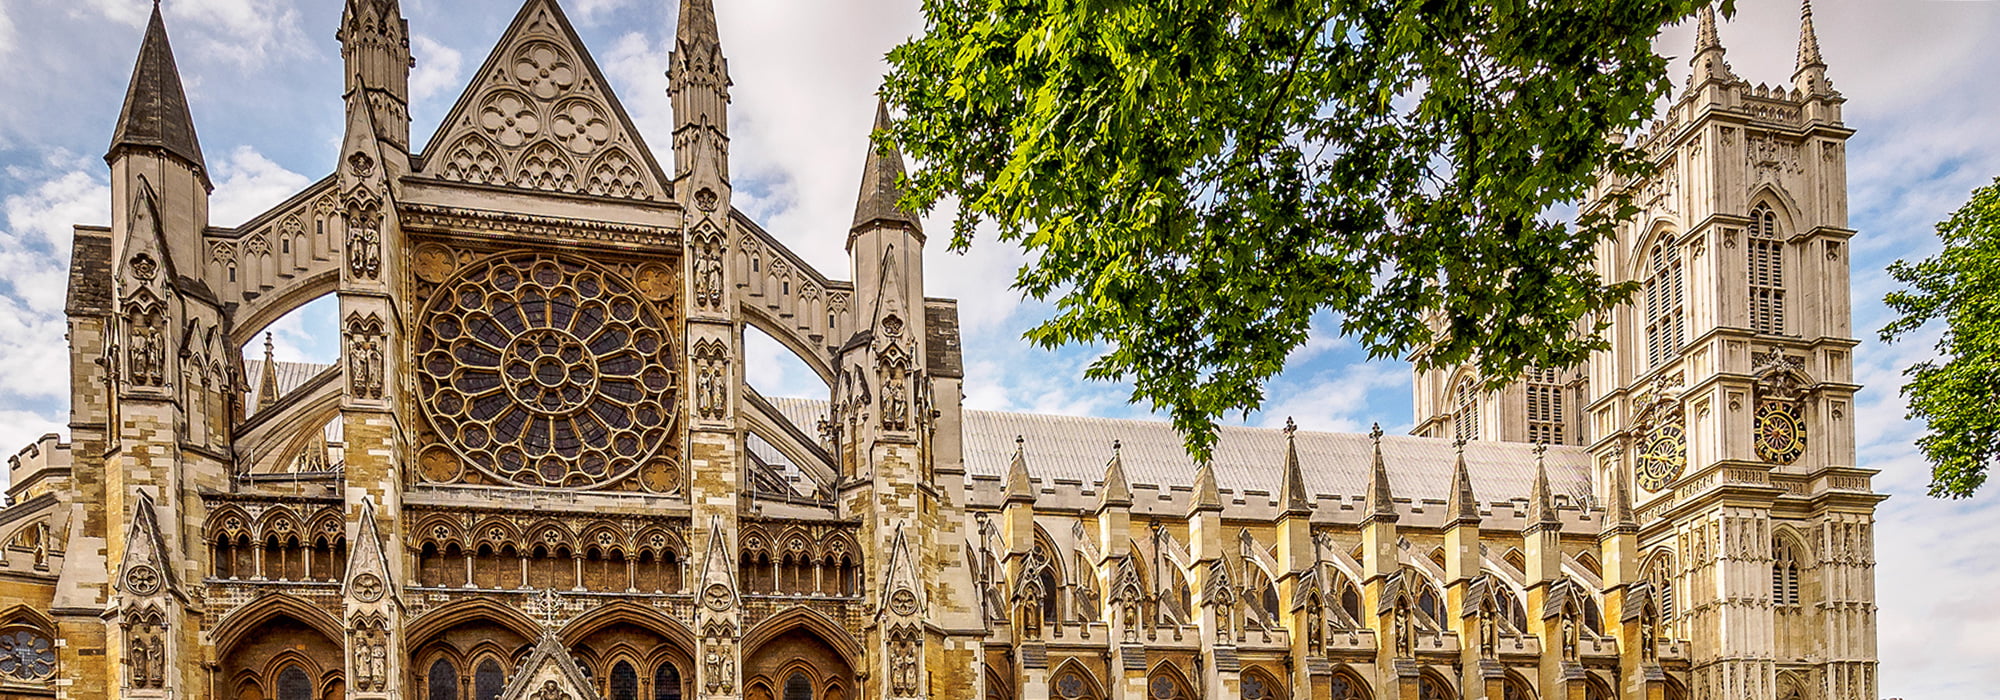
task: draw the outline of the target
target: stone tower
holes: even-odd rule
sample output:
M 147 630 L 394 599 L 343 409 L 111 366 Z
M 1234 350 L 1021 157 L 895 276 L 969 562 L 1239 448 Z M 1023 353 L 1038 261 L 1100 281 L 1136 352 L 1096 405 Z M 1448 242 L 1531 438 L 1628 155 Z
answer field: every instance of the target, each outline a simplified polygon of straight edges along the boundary
M 1418 434 L 1581 445 L 1594 456 L 1594 498 L 1615 502 L 1620 483 L 1630 485 L 1644 557 L 1624 560 L 1623 580 L 1649 582 L 1680 633 L 1690 639 L 1691 686 L 1719 697 L 1784 697 L 1796 687 L 1808 697 L 1874 698 L 1875 688 L 1872 526 L 1875 503 L 1868 471 L 1855 465 L 1853 351 L 1849 289 L 1846 141 L 1853 133 L 1841 120 L 1842 97 L 1829 80 L 1807 2 L 1803 8 L 1796 63 L 1789 84 L 1752 86 L 1731 67 L 1711 9 L 1700 11 L 1689 82 L 1638 143 L 1660 165 L 1637 180 L 1603 182 L 1591 195 L 1600 207 L 1613 194 L 1627 194 L 1642 211 L 1597 251 L 1596 270 L 1608 282 L 1635 282 L 1641 291 L 1610 318 L 1609 348 L 1578 369 L 1537 371 L 1497 393 L 1480 393 L 1464 373 L 1425 372 L 1417 378 Z

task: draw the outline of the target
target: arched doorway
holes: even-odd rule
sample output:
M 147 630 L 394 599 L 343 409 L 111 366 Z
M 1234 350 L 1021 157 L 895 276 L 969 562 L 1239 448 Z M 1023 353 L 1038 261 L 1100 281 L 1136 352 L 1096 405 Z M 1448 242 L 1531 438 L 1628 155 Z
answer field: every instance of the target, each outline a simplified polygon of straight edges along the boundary
M 344 650 L 336 638 L 338 626 L 329 616 L 294 598 L 273 595 L 234 614 L 216 629 L 222 697 L 240 700 L 319 700 L 344 689 Z
M 856 696 L 853 663 L 858 647 L 846 633 L 824 617 L 800 607 L 770 618 L 745 637 L 744 697 L 765 700 L 848 700 Z

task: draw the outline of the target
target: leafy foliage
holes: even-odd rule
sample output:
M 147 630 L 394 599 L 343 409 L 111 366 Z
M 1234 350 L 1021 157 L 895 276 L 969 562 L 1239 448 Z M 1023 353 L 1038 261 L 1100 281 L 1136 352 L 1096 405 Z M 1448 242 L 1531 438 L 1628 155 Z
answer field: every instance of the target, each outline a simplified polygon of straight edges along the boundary
M 1916 443 L 1933 466 L 1931 496 L 1959 498 L 1971 496 L 1983 483 L 2000 454 L 2000 374 L 2000 178 L 1993 184 L 1975 191 L 1968 203 L 1936 227 L 1945 248 L 1935 256 L 1915 263 L 1899 260 L 1888 268 L 1891 276 L 1909 288 L 1887 294 L 1884 302 L 1901 316 L 1880 331 L 1883 342 L 1895 342 L 1916 333 L 1932 321 L 1944 321 L 1944 331 L 1935 346 L 1940 358 L 1907 367 L 1902 392 L 1909 402 L 1908 418 L 1927 422 L 1927 431 Z
M 1207 457 L 1218 415 L 1260 407 L 1265 383 L 1306 339 L 1313 315 L 1327 311 L 1375 357 L 1407 356 L 1426 369 L 1471 363 L 1497 387 L 1527 366 L 1573 366 L 1601 347 L 1602 313 L 1630 296 L 1630 285 L 1606 285 L 1590 266 L 1592 251 L 1631 210 L 1622 196 L 1607 197 L 1568 225 L 1556 212 L 1585 197 L 1599 175 L 1640 173 L 1643 156 L 1614 137 L 1638 125 L 1670 87 L 1651 43 L 1661 27 L 1695 12 L 1697 0 L 1462 0 L 1457 2 L 1290 0 L 924 0 L 928 31 L 891 52 L 887 97 L 906 111 L 891 138 L 918 162 L 903 204 L 924 209 L 948 197 L 959 201 L 951 245 L 963 252 L 983 222 L 1031 252 L 1015 286 L 1038 299 L 1056 297 L 1057 314 L 1027 333 L 1037 345 L 1101 344 L 1108 349 L 1085 371 L 1088 378 L 1132 380 L 1133 398 L 1166 408 L 1198 458 Z

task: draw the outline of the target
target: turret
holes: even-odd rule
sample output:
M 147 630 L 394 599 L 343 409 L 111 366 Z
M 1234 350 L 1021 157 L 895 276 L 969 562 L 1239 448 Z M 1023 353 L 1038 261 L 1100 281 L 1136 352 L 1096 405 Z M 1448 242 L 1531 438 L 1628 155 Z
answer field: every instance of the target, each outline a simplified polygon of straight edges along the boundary
M 675 44 L 670 60 L 668 92 L 672 103 L 675 121 L 674 148 L 677 181 L 705 168 L 714 179 L 728 181 L 728 133 L 727 110 L 731 80 L 721 46 L 712 0 L 682 0 L 677 22 Z
M 409 75 L 414 62 L 410 49 L 408 23 L 402 14 L 397 0 L 347 0 L 336 39 L 341 43 L 345 74 L 343 97 L 350 111 L 366 110 L 382 143 L 407 158 L 409 147 Z
M 202 252 L 200 238 L 207 225 L 208 196 L 212 188 L 184 90 L 159 7 L 155 4 L 140 48 L 114 134 L 105 158 L 112 171 L 113 222 L 129 223 L 140 219 L 146 227 L 156 229 L 163 259 L 151 260 L 163 271 L 174 271 L 174 260 L 196 273 Z M 113 260 L 118 264 L 129 263 L 132 256 L 126 249 L 148 245 L 150 241 L 135 241 L 132 237 L 151 233 L 129 230 L 114 238 Z M 150 201 L 146 211 L 134 211 L 136 203 Z
M 1725 106 L 1734 104 L 1735 98 L 1734 87 L 1743 81 L 1734 74 L 1726 58 L 1726 52 L 1719 39 L 1714 12 L 1711 6 L 1705 5 L 1698 10 L 1698 22 L 1695 51 L 1691 60 L 1692 70 L 1688 86 L 1687 96 L 1698 104 L 1707 104 Z

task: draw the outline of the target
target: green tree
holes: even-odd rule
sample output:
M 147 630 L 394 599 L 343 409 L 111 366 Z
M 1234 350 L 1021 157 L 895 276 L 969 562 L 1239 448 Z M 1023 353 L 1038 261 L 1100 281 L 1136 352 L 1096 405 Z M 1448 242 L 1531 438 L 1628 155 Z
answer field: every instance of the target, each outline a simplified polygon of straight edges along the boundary
M 1601 347 L 1602 313 L 1630 296 L 1631 286 L 1605 284 L 1590 266 L 1592 251 L 1632 209 L 1618 196 L 1566 223 L 1563 208 L 1586 198 L 1599 176 L 1642 173 L 1645 157 L 1616 137 L 1637 127 L 1671 86 L 1651 45 L 1662 26 L 1686 18 L 1706 3 L 1695 0 L 1432 0 L 924 0 L 927 31 L 892 51 L 885 96 L 906 113 L 888 136 L 917 162 L 902 203 L 913 211 L 956 199 L 952 248 L 964 252 L 982 222 L 1030 252 L 1014 286 L 1037 299 L 1055 298 L 1056 313 L 1026 334 L 1036 345 L 1098 344 L 1106 348 L 1085 376 L 1132 381 L 1134 399 L 1166 409 L 1198 458 L 1208 454 L 1218 416 L 1261 406 L 1264 384 L 1305 340 L 1314 314 L 1327 312 L 1374 357 L 1407 357 L 1426 369 L 1471 363 L 1497 386 L 1529 366 L 1573 366 Z
M 1887 294 L 1885 303 L 1901 316 L 1882 329 L 1880 339 L 1889 344 L 1913 335 L 1933 321 L 1943 321 L 1944 330 L 1935 347 L 1940 357 L 1907 367 L 1902 395 L 1909 401 L 1908 418 L 1925 421 L 1928 430 L 1916 443 L 1933 466 L 1930 494 L 1935 497 L 1963 498 L 1971 496 L 1985 481 L 1989 468 L 2000 458 L 2000 384 L 2000 178 L 1993 184 L 1975 191 L 1966 205 L 1936 227 L 1945 248 L 1933 257 L 1915 263 L 1899 260 L 1889 267 L 1890 276 L 1908 288 Z

